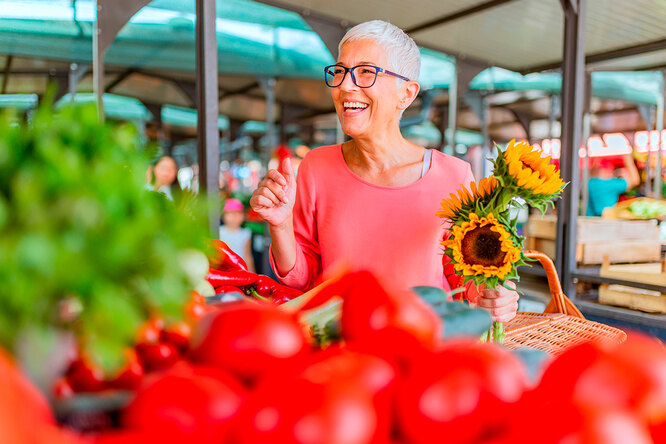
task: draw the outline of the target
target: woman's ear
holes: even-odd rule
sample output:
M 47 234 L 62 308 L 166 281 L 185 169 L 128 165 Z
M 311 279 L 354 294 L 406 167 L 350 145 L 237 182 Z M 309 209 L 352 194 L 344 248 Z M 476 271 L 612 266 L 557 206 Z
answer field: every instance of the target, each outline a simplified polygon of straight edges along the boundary
M 405 109 L 410 106 L 412 102 L 416 99 L 420 90 L 420 86 L 418 82 L 414 81 L 407 81 L 401 88 L 401 99 L 398 105 L 398 109 Z

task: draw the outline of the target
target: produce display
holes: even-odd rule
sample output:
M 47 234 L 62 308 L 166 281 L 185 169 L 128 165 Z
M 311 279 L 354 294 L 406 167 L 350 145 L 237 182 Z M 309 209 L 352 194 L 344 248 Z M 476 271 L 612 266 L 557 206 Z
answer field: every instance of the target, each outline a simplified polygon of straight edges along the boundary
M 369 272 L 342 272 L 304 294 L 262 275 L 249 272 L 244 261 L 221 241 L 206 242 L 196 200 L 171 202 L 144 188 L 147 157 L 131 128 L 100 125 L 94 108 L 67 108 L 58 115 L 44 107 L 27 123 L 0 116 L 0 276 L 3 307 L 0 311 L 0 444 L 94 444 L 175 443 L 414 444 L 440 442 L 452 444 L 505 444 L 528 443 L 635 444 L 666 443 L 666 349 L 655 340 L 636 334 L 617 347 L 584 343 L 553 358 L 536 351 L 511 352 L 497 344 L 478 341 L 491 325 L 491 316 L 432 286 L 401 290 L 387 287 Z
M 432 294 L 421 298 L 422 292 L 395 292 L 385 288 L 370 273 L 348 273 L 321 288 L 336 288 L 328 294 L 343 300 L 339 340 L 322 347 L 314 343 L 304 323 L 304 301 L 319 292 L 306 293 L 298 303 L 279 307 L 272 302 L 249 298 L 207 305 L 207 312 L 194 323 L 190 342 L 177 360 L 164 363 L 144 377 L 119 415 L 117 426 L 81 434 L 55 427 L 45 402 L 35 390 L 30 388 L 35 403 L 28 407 L 33 418 L 38 410 L 44 412 L 35 429 L 45 433 L 62 432 L 61 442 L 115 443 L 152 442 L 252 443 L 261 442 L 298 443 L 424 443 L 441 442 L 466 444 L 539 443 L 633 444 L 662 443 L 666 437 L 666 351 L 660 343 L 635 333 L 625 343 L 611 348 L 589 343 L 570 349 L 554 359 L 548 358 L 534 375 L 517 355 L 493 343 L 480 343 L 477 337 L 450 337 L 445 334 L 447 322 L 442 322 Z M 20 433 L 21 422 L 4 424 L 0 433 Z M 29 390 L 29 384 L 22 380 L 20 387 Z M 320 296 L 319 302 L 325 305 L 329 299 Z

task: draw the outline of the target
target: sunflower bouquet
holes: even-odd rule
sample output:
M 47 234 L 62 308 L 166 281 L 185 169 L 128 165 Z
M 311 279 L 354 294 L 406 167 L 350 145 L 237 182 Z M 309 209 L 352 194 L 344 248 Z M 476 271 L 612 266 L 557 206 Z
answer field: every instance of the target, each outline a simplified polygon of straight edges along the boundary
M 471 281 L 476 285 L 495 289 L 499 285 L 510 288 L 506 282 L 513 279 L 518 280 L 517 266 L 526 265 L 528 260 L 522 251 L 524 238 L 517 232 L 517 218 L 510 216 L 510 207 L 524 208 L 524 204 L 515 198 L 520 198 L 527 204 L 544 212 L 548 206 L 554 206 L 553 200 L 558 198 L 566 184 L 562 180 L 556 167 L 550 163 L 550 157 L 541 157 L 541 152 L 524 141 L 517 143 L 512 140 L 504 151 L 497 147 L 497 157 L 491 160 L 494 166 L 492 175 L 470 184 L 469 189 L 463 186 L 448 198 L 443 199 L 437 215 L 450 224 L 450 237 L 442 242 L 446 253 L 454 267 L 455 273 L 464 277 L 463 284 Z M 484 339 L 503 342 L 503 324 L 495 322 L 492 329 L 484 335 Z

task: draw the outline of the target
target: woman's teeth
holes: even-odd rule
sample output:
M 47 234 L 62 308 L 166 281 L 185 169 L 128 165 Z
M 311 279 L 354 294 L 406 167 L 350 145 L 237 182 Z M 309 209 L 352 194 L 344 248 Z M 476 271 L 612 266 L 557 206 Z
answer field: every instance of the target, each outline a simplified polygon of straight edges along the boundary
M 363 110 L 368 107 L 368 105 L 364 103 L 358 102 L 344 102 L 343 105 L 345 111 L 350 112 L 359 112 Z

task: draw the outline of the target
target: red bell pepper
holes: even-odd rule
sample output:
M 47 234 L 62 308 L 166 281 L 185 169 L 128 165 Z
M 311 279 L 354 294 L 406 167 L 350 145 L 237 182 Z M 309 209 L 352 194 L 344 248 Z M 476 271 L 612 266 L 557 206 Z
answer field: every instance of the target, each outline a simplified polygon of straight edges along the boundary
M 215 288 L 223 286 L 228 286 L 243 287 L 253 285 L 259 277 L 257 274 L 242 270 L 235 270 L 221 271 L 211 268 L 205 279 Z
M 215 250 L 215 255 L 209 259 L 211 263 L 211 267 L 217 270 L 242 270 L 247 271 L 248 269 L 247 265 L 243 258 L 236 253 L 224 242 L 220 240 L 212 240 L 211 243 Z

